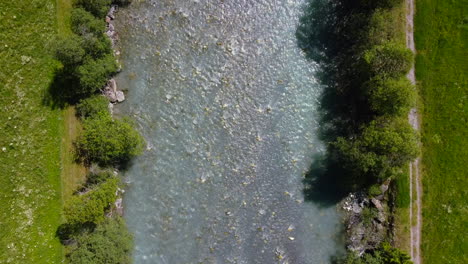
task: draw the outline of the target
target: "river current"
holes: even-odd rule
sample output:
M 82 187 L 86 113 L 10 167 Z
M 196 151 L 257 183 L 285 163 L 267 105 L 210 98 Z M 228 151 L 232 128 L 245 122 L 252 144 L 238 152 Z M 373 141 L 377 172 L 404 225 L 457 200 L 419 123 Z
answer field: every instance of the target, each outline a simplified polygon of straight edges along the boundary
M 306 2 L 301 0 L 148 0 L 135 2 L 128 7 L 120 10 L 116 27 L 121 40 L 123 71 L 117 78 L 119 88 L 127 90 L 127 100 L 115 110 L 132 117 L 147 143 L 145 153 L 133 161 L 124 175 L 128 185 L 124 201 L 126 221 L 135 238 L 134 263 L 178 264 L 193 263 L 299 263 L 330 263 L 330 257 L 343 250 L 340 216 L 335 206 L 323 207 L 305 199 L 303 179 L 315 157 L 324 151 L 323 145 L 317 138 L 319 97 L 323 88 L 314 77 L 316 66 L 298 47 L 295 33 Z

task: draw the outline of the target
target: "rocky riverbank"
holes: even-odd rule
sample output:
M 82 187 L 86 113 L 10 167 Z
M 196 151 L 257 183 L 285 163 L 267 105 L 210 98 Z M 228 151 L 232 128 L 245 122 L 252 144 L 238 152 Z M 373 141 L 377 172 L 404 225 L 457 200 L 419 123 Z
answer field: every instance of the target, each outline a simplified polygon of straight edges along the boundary
M 341 207 L 344 213 L 344 217 L 346 241 L 346 246 L 348 250 L 353 252 L 360 256 L 367 251 L 374 249 L 382 243 L 389 235 L 391 231 L 391 226 L 390 201 L 388 192 L 390 181 L 388 180 L 380 186 L 381 194 L 374 197 L 369 197 L 369 195 L 363 192 L 350 193 L 341 203 Z
M 121 70 L 121 66 L 119 58 L 121 52 L 117 48 L 117 43 L 119 39 L 118 34 L 115 29 L 113 22 L 115 18 L 118 11 L 118 5 L 112 5 L 105 19 L 107 25 L 106 30 L 106 34 L 109 38 L 112 44 L 113 53 L 116 58 L 117 63 L 118 67 L 118 72 L 122 71 Z M 108 81 L 106 85 L 102 90 L 102 94 L 108 98 L 110 102 L 110 108 L 112 111 L 113 104 L 124 102 L 125 98 L 124 92 L 117 89 L 117 84 L 114 78 L 113 78 Z

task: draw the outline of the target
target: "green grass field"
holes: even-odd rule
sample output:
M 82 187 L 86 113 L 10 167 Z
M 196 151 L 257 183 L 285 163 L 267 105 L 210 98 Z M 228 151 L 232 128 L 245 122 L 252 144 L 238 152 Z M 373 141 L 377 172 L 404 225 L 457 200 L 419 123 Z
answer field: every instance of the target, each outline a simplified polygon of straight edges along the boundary
M 66 34 L 65 25 L 56 21 L 67 20 L 70 0 L 57 1 L 53 0 L 25 0 L 11 1 L 1 0 L 0 9 L 0 132 L 0 263 L 61 263 L 63 258 L 62 246 L 55 236 L 55 231 L 61 222 L 62 196 L 61 167 L 70 165 L 61 161 L 61 149 L 68 149 L 60 144 L 67 141 L 67 131 L 63 121 L 67 116 L 67 111 L 52 108 L 43 104 L 43 99 L 53 78 L 57 64 L 52 58 L 50 45 L 56 33 Z
M 418 0 L 415 24 L 415 37 L 418 54 L 416 61 L 416 72 L 424 107 L 422 115 L 423 123 L 422 127 L 423 157 L 424 172 L 423 179 L 424 194 L 423 199 L 423 227 L 422 246 L 424 263 L 468 263 L 468 244 L 467 240 L 468 220 L 467 200 L 468 188 L 468 39 L 468 0 Z

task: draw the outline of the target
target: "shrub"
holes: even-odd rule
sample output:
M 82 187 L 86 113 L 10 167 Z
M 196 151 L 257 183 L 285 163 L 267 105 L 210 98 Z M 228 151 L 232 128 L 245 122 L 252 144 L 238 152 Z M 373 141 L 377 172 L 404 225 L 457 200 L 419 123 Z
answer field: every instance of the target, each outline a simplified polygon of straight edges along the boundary
M 87 55 L 94 59 L 99 59 L 105 57 L 106 55 L 110 56 L 113 54 L 111 41 L 110 40 L 107 36 L 103 35 L 97 36 L 92 34 L 88 34 L 83 36 L 82 37 L 83 47 L 85 50 Z
M 111 171 L 105 171 L 107 170 L 95 173 L 89 173 L 87 176 L 87 178 L 86 185 L 89 186 L 97 185 L 107 181 L 109 179 L 115 176 L 113 174 Z
M 76 8 L 71 11 L 71 27 L 73 32 L 79 35 L 93 34 L 97 36 L 103 35 L 105 31 L 105 21 L 95 17 L 89 12 L 82 8 Z
M 87 59 L 84 64 L 77 68 L 77 74 L 79 81 L 80 90 L 75 92 L 78 94 L 85 95 L 90 95 L 96 92 L 102 88 L 105 84 L 110 76 L 117 71 L 117 65 L 115 59 L 112 55 L 107 55 L 101 59 L 95 60 L 91 59 Z
M 407 113 L 412 106 L 414 106 L 416 98 L 415 89 L 409 80 L 405 77 L 394 79 L 393 78 L 385 79 L 377 77 L 370 81 L 365 85 L 366 89 L 365 94 L 367 95 L 371 109 L 380 115 L 403 115 Z
M 378 184 L 373 184 L 375 185 L 370 186 L 368 191 L 368 195 L 371 197 L 375 197 L 383 193 L 381 192 L 380 187 Z
M 347 256 L 344 260 L 338 263 L 347 264 L 412 264 L 409 257 L 406 253 L 402 251 L 397 248 L 393 247 L 388 243 L 384 242 L 376 249 L 371 252 L 363 254 L 360 258 L 350 251 Z
M 95 95 L 88 98 L 81 100 L 76 106 L 77 115 L 81 118 L 83 119 L 96 116 L 97 114 L 102 113 L 108 113 L 109 111 L 108 106 L 109 102 L 107 98 L 101 95 Z
M 67 223 L 73 226 L 89 223 L 99 223 L 103 221 L 105 212 L 112 204 L 116 199 L 116 191 L 118 187 L 119 180 L 114 177 L 99 185 L 95 188 L 85 194 L 72 196 L 65 206 L 64 209 L 64 213 L 67 220 Z
M 403 45 L 392 43 L 386 43 L 386 44 L 374 46 L 374 47 L 364 52 L 363 57 L 366 66 L 369 72 L 374 76 L 378 75 L 383 77 L 390 78 L 396 78 L 406 74 L 410 70 L 413 60 L 413 53 Z
M 77 0 L 75 5 L 82 7 L 86 10 L 93 14 L 95 16 L 99 18 L 104 18 L 106 15 L 110 7 L 112 0 Z
M 419 151 L 417 142 L 417 135 L 405 119 L 395 119 L 379 118 L 362 127 L 361 134 L 348 139 L 341 137 L 331 144 L 331 150 L 335 159 L 337 159 L 338 164 L 342 164 L 345 169 L 349 170 L 352 176 L 359 180 L 361 184 L 366 182 L 371 177 L 371 182 L 375 182 L 376 178 L 384 179 L 393 176 L 398 173 L 403 165 L 412 160 L 417 156 Z
M 115 165 L 127 162 L 132 157 L 141 153 L 143 148 L 143 139 L 127 120 L 114 120 L 107 114 L 99 113 L 96 117 L 84 120 L 83 125 L 84 131 L 82 136 L 75 142 L 77 153 L 86 163 L 95 162 L 103 166 L 111 165 Z
M 76 67 L 82 63 L 85 56 L 85 51 L 82 46 L 83 46 L 83 41 L 79 37 L 75 35 L 70 36 L 65 38 L 61 38 L 56 41 L 55 46 L 55 58 L 63 64 L 65 71 L 69 72 L 73 72 Z
M 103 264 L 107 263 L 118 264 L 127 264 L 131 263 L 132 237 L 126 228 L 125 222 L 119 217 L 114 218 L 109 218 L 101 224 L 98 225 L 92 233 L 85 233 L 77 237 L 75 246 L 67 257 L 71 264 Z

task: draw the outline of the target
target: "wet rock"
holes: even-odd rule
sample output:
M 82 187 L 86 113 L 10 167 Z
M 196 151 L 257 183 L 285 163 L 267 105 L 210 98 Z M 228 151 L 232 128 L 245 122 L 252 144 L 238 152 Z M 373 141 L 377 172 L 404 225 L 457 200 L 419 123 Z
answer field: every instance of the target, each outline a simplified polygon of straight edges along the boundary
M 387 193 L 385 192 L 389 189 L 390 181 L 391 180 L 386 180 L 380 187 L 380 189 L 382 193 L 382 194 Z
M 382 202 L 374 198 L 370 200 L 367 197 L 365 193 L 355 193 L 347 196 L 341 204 L 344 211 L 344 216 L 346 232 L 346 247 L 358 255 L 362 255 L 365 251 L 373 249 L 377 245 L 381 243 L 385 239 L 389 226 Z M 374 219 L 369 220 L 368 218 L 363 216 L 364 208 L 374 207 L 378 209 L 378 212 Z
M 114 94 L 116 94 L 116 98 L 117 102 L 121 103 L 122 102 L 125 100 L 125 96 L 123 92 L 122 91 L 118 91 Z
M 111 103 L 113 103 L 117 102 L 117 99 L 116 94 L 110 86 L 105 86 L 102 92 L 104 96 L 106 96 Z
M 371 201 L 374 206 L 380 211 L 383 211 L 383 207 L 380 201 L 374 198 L 372 198 Z

